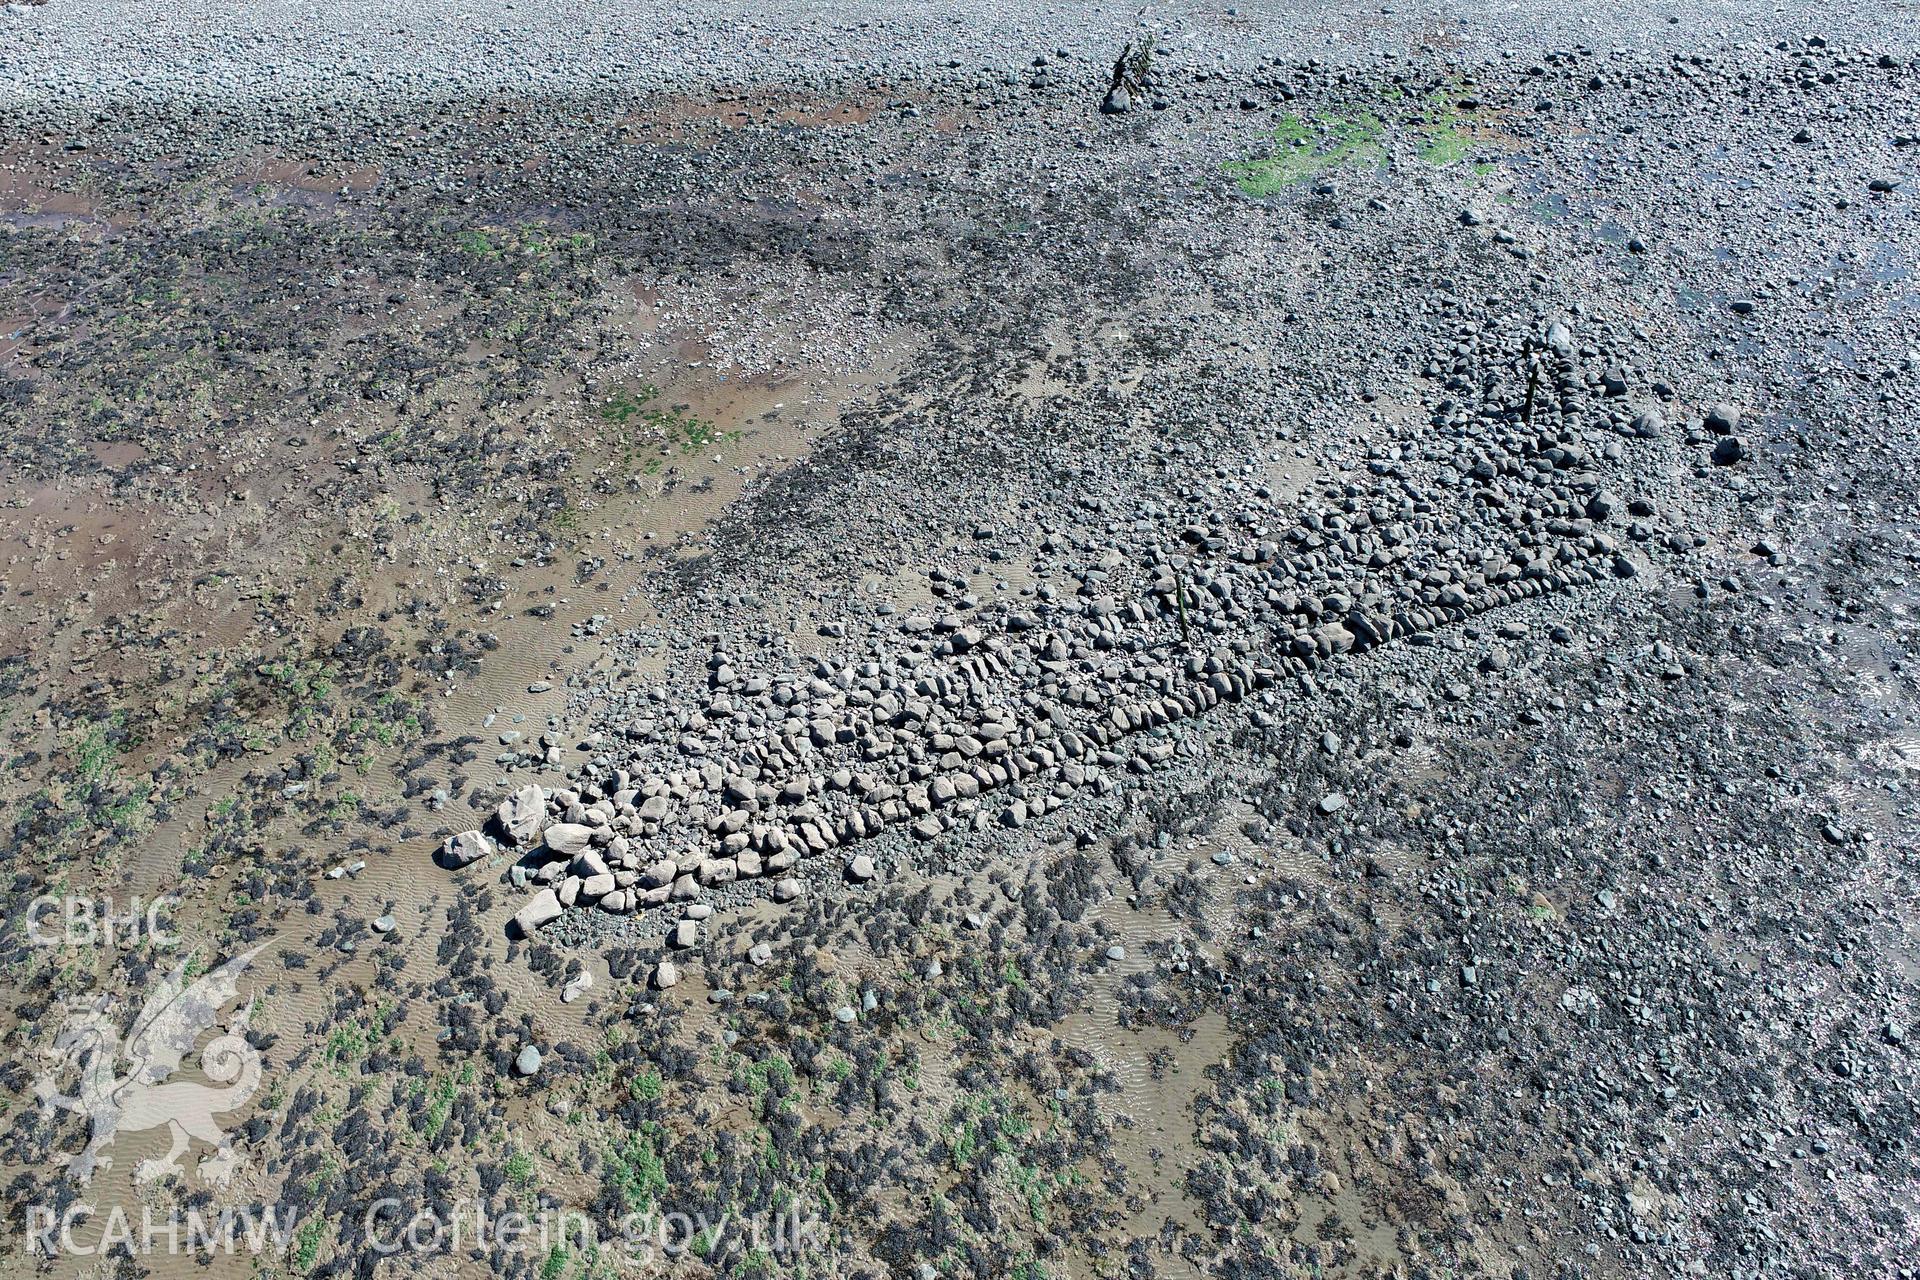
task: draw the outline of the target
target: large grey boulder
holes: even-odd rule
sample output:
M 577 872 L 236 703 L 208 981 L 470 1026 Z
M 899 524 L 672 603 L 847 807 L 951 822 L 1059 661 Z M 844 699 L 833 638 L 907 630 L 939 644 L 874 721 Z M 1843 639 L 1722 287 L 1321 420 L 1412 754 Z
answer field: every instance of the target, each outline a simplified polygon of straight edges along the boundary
M 590 847 L 593 828 L 579 823 L 562 822 L 546 827 L 545 841 L 548 848 L 558 856 L 571 856 L 580 854 Z
M 564 909 L 556 892 L 551 888 L 545 888 L 527 902 L 513 918 L 513 922 L 523 937 L 530 937 L 542 926 L 559 917 Z
M 442 846 L 442 862 L 453 868 L 464 867 L 497 851 L 494 842 L 480 830 L 469 830 L 449 837 Z
M 547 815 L 545 795 L 539 786 L 531 784 L 521 788 L 500 803 L 496 808 L 495 817 L 502 832 L 517 847 L 530 847 L 538 837 Z

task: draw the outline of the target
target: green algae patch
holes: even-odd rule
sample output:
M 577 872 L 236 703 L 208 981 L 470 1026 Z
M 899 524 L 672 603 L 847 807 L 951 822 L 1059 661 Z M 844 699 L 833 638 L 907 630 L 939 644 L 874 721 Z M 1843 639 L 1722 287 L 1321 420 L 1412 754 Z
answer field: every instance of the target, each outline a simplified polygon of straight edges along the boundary
M 658 445 L 658 455 L 649 459 L 642 469 L 648 474 L 657 474 L 675 453 L 686 455 L 713 445 L 738 439 L 740 431 L 723 431 L 712 422 L 695 416 L 681 408 L 660 408 L 654 404 L 663 392 L 650 383 L 643 383 L 635 390 L 617 392 L 598 407 L 598 416 L 611 426 L 628 429 L 636 433 L 623 454 L 624 460 L 631 466 L 634 450 L 642 445 Z
M 1269 155 L 1225 164 L 1224 170 L 1244 194 L 1255 197 L 1271 196 L 1323 172 L 1355 162 L 1379 163 L 1386 156 L 1382 143 L 1383 125 L 1377 117 L 1367 112 L 1351 117 L 1318 116 L 1307 119 L 1289 112 L 1272 132 L 1273 150 Z
M 1459 86 L 1447 86 L 1434 92 L 1427 97 L 1423 121 L 1419 121 L 1414 130 L 1419 140 L 1417 154 L 1424 163 L 1437 167 L 1451 167 L 1465 162 L 1476 177 L 1485 177 L 1497 167 L 1491 162 L 1470 160 L 1476 151 L 1517 149 L 1517 140 L 1501 134 L 1479 110 L 1458 106 L 1457 97 L 1464 90 Z
M 1455 164 L 1468 158 L 1473 148 L 1473 140 L 1460 131 L 1457 125 L 1449 124 L 1428 137 L 1421 146 L 1419 153 L 1422 160 L 1436 166 L 1443 167 Z

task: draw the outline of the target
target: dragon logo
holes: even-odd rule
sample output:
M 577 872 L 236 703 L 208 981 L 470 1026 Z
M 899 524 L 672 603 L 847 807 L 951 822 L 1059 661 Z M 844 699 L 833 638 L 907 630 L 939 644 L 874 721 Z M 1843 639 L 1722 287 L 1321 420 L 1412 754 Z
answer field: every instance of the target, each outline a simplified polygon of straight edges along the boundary
M 201 1071 L 220 1088 L 185 1080 L 167 1083 L 201 1035 L 214 1026 L 223 1007 L 238 996 L 238 979 L 266 944 L 234 958 L 188 986 L 184 960 L 161 982 L 121 1041 L 112 1007 L 104 998 L 73 1003 L 51 1049 L 43 1051 L 60 1065 L 37 1080 L 35 1089 L 46 1117 L 61 1109 L 88 1117 L 91 1133 L 84 1150 L 59 1157 L 70 1179 L 83 1184 L 113 1163 L 104 1152 L 121 1133 L 168 1127 L 171 1147 L 162 1158 L 142 1161 L 134 1173 L 142 1184 L 183 1170 L 179 1162 L 195 1139 L 216 1149 L 197 1165 L 202 1182 L 222 1186 L 238 1166 L 231 1139 L 214 1117 L 237 1110 L 259 1089 L 263 1058 L 244 1036 L 253 1000 L 200 1052 Z M 78 1070 L 78 1094 L 60 1093 L 61 1076 Z M 115 1072 L 123 1051 L 130 1068 L 124 1077 Z

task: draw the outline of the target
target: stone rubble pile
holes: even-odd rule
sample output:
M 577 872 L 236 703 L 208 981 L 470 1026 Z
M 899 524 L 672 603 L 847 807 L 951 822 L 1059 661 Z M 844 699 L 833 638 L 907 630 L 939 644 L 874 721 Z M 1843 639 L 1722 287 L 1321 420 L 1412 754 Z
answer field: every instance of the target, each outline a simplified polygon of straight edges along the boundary
M 929 841 L 960 825 L 1021 827 L 1087 790 L 1104 794 L 1124 771 L 1170 760 L 1176 744 L 1153 730 L 1292 682 L 1323 664 L 1534 597 L 1638 573 L 1646 548 L 1691 549 L 1688 539 L 1655 527 L 1653 503 L 1614 491 L 1622 445 L 1664 435 L 1660 410 L 1625 407 L 1629 378 L 1612 362 L 1584 376 L 1570 331 L 1555 323 L 1541 348 L 1552 378 L 1533 404 L 1468 412 L 1444 400 L 1430 425 L 1374 448 L 1365 468 L 1270 537 L 1242 512 L 1190 520 L 1131 557 L 1108 545 L 1071 595 L 1042 586 L 1031 608 L 881 618 L 864 660 L 752 671 L 714 635 L 702 696 L 676 709 L 658 691 L 608 690 L 620 736 L 565 786 L 526 786 L 501 802 L 488 827 L 451 836 L 442 860 L 463 866 L 500 849 L 520 859 L 509 875 L 532 893 L 514 922 L 528 936 L 572 909 L 622 913 L 696 900 L 734 882 L 768 879 L 778 901 L 799 896 L 801 860 L 835 855 L 855 883 L 879 874 L 860 842 L 895 827 Z M 1738 415 L 1716 406 L 1704 424 L 1718 434 Z

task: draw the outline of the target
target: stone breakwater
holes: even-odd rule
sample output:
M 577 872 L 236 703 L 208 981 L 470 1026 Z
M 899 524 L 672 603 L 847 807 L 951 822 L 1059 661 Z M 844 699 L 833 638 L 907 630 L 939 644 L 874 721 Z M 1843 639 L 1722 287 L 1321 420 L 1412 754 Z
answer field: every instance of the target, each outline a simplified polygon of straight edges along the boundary
M 1185 523 L 1105 539 L 1087 527 L 1042 544 L 1083 554 L 1073 594 L 1041 585 L 1028 607 L 883 618 L 867 624 L 865 659 L 771 661 L 752 671 L 713 634 L 703 694 L 676 708 L 659 691 L 609 690 L 596 754 L 565 786 L 528 786 L 503 800 L 487 826 L 448 837 L 440 855 L 452 867 L 508 852 L 512 883 L 531 892 L 513 923 L 526 936 L 575 909 L 622 914 L 705 899 L 738 882 L 767 879 L 778 902 L 802 895 L 801 861 L 833 857 L 855 882 L 878 874 L 861 843 L 897 827 L 927 841 L 963 825 L 1019 827 L 1088 791 L 1108 792 L 1121 772 L 1167 762 L 1176 744 L 1151 731 L 1294 681 L 1330 662 L 1536 597 L 1639 573 L 1649 552 L 1688 552 L 1692 539 L 1659 526 L 1650 497 L 1617 493 L 1615 481 L 1660 470 L 1626 465 L 1625 451 L 1668 436 L 1661 409 L 1631 406 L 1631 379 L 1597 347 L 1576 348 L 1566 327 L 1556 323 L 1517 354 L 1538 353 L 1526 387 L 1493 388 L 1475 411 L 1440 398 L 1429 421 L 1384 431 L 1364 462 L 1306 511 L 1284 516 L 1271 489 L 1245 473 L 1188 497 Z M 1688 433 L 1702 468 L 1738 460 L 1737 411 L 1716 405 Z M 845 640 L 845 623 L 822 629 Z

